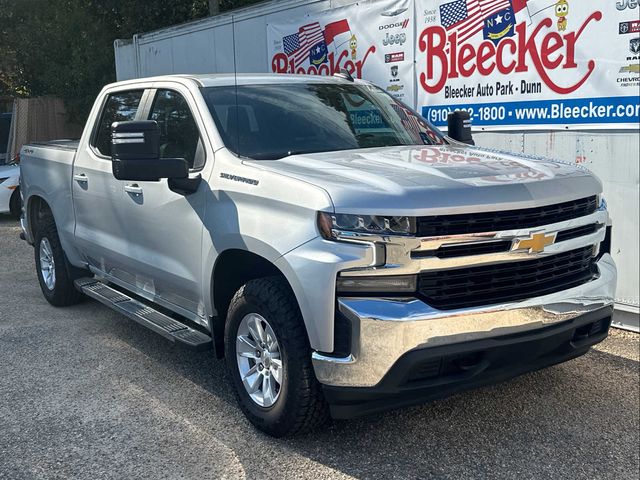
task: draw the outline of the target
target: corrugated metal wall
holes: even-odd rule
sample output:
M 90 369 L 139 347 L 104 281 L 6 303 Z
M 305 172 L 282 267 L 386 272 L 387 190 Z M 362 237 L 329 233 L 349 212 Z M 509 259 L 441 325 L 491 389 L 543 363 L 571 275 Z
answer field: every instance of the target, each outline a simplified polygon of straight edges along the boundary
M 583 132 L 576 131 L 564 132 L 495 133 L 491 132 L 475 133 L 475 139 L 477 144 L 482 146 L 554 158 L 582 165 L 590 169 L 602 180 L 605 195 L 614 223 L 612 252 L 619 268 L 619 279 L 617 293 L 618 307 L 627 311 L 638 313 L 640 247 L 639 239 L 640 213 L 639 209 L 640 161 L 640 138 L 638 133 L 607 131 Z
M 236 43 L 236 57 L 237 71 L 243 73 L 264 72 L 269 71 L 267 56 L 267 23 L 294 18 L 313 12 L 326 10 L 353 3 L 352 0 L 287 0 L 270 2 L 186 24 L 136 36 L 129 40 L 116 40 L 114 44 L 116 53 L 116 70 L 118 80 L 170 73 L 221 73 L 234 71 L 234 61 L 233 40 L 235 35 Z

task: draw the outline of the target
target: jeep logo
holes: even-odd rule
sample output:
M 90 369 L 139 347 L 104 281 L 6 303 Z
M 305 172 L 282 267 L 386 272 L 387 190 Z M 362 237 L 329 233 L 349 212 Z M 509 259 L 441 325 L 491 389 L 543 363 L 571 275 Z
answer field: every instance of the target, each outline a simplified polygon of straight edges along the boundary
M 406 34 L 402 33 L 400 34 L 390 35 L 387 31 L 386 36 L 383 40 L 383 44 L 384 46 L 395 45 L 401 45 L 405 43 L 406 39 Z
M 617 10 L 621 11 L 627 9 L 627 8 L 632 9 L 638 8 L 639 0 L 617 0 L 616 5 Z

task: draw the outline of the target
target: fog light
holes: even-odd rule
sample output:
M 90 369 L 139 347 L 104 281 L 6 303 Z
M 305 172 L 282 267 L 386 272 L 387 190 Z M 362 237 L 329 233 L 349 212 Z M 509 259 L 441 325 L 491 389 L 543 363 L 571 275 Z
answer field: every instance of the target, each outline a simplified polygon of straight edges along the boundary
M 337 291 L 339 294 L 352 293 L 367 293 L 371 294 L 378 293 L 412 293 L 416 291 L 417 279 L 415 275 L 399 275 L 395 276 L 337 277 Z

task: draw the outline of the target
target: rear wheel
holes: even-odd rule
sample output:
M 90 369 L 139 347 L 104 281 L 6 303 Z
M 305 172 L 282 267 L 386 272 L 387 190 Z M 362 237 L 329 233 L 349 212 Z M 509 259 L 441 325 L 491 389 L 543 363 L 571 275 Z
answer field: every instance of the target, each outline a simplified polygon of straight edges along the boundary
M 78 303 L 82 300 L 83 296 L 74 286 L 73 281 L 77 276 L 71 274 L 77 270 L 71 266 L 67 260 L 59 240 L 55 223 L 52 216 L 48 215 L 41 220 L 35 236 L 35 260 L 37 275 L 43 295 L 49 303 L 55 306 L 66 306 Z
M 271 435 L 279 437 L 304 432 L 324 423 L 328 417 L 328 409 L 319 384 L 315 377 L 311 361 L 311 351 L 302 319 L 296 300 L 287 283 L 281 277 L 270 277 L 248 281 L 234 296 L 229 307 L 225 332 L 225 348 L 228 368 L 231 374 L 241 408 L 250 421 L 259 429 Z

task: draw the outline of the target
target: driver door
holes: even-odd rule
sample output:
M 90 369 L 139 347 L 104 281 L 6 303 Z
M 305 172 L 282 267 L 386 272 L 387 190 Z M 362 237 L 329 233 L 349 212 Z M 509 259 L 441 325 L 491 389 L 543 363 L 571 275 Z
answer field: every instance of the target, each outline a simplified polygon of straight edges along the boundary
M 157 182 L 137 181 L 123 181 L 114 193 L 117 197 L 115 201 L 123 212 L 122 233 L 128 240 L 129 264 L 113 272 L 117 278 L 131 285 L 153 300 L 197 321 L 204 318 L 201 284 L 202 267 L 201 248 L 207 183 L 203 180 L 195 193 L 185 194 L 170 190 L 167 178 Z M 156 121 L 160 128 L 160 158 L 185 158 L 189 165 L 191 178 L 200 175 L 204 168 L 206 156 L 201 133 L 204 129 L 192 112 L 196 111 L 187 90 L 160 88 L 151 91 L 143 118 Z

